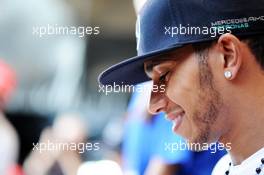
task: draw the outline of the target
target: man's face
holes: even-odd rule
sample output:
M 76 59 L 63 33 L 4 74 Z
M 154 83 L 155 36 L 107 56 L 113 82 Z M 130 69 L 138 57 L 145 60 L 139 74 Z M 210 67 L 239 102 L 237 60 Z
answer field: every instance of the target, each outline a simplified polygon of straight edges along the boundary
M 217 120 L 223 104 L 219 94 L 214 85 L 214 80 L 208 61 L 207 54 L 196 54 L 191 46 L 187 46 L 178 50 L 176 54 L 169 54 L 165 59 L 157 61 L 154 60 L 145 62 L 145 72 L 153 79 L 153 84 L 158 86 L 165 85 L 167 91 L 163 92 L 152 92 L 150 103 L 150 112 L 155 113 L 162 112 L 160 111 L 166 112 L 167 118 L 173 122 L 173 131 L 186 138 L 190 143 L 206 143 L 216 141 L 220 135 L 218 126 L 220 121 Z

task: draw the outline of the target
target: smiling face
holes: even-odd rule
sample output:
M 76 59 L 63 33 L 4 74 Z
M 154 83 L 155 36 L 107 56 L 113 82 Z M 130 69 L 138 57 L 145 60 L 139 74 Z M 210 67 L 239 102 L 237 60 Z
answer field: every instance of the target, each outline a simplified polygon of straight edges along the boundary
M 154 60 L 145 62 L 145 70 L 148 76 L 152 78 L 154 84 L 159 86 L 164 85 L 166 86 L 166 90 L 164 93 L 160 92 L 152 92 L 150 103 L 150 112 L 155 113 L 163 111 L 167 113 L 167 118 L 173 122 L 173 131 L 183 136 L 191 143 L 206 143 L 216 141 L 220 135 L 220 131 L 217 126 L 221 121 L 217 119 L 222 108 L 223 104 L 218 91 L 214 87 L 213 75 L 207 61 L 208 61 L 206 53 L 197 54 L 194 50 L 192 46 L 187 46 L 179 50 L 178 49 L 176 54 L 172 53 L 167 55 L 166 58 L 161 61 Z

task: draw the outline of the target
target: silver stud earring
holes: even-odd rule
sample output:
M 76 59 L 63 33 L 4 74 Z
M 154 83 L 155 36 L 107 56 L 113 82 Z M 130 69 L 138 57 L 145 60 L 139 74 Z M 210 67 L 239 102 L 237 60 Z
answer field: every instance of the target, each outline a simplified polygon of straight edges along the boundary
M 226 71 L 225 70 L 224 75 L 226 79 L 230 79 L 232 76 L 232 72 L 230 71 Z

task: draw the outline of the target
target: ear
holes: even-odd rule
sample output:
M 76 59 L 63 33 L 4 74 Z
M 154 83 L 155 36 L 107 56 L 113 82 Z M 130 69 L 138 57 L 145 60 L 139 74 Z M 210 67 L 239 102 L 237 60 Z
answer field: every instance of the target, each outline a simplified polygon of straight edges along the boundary
M 229 78 L 227 79 L 231 80 L 235 78 L 236 78 L 242 63 L 242 56 L 241 43 L 239 39 L 235 36 L 229 33 L 227 33 L 222 35 L 221 35 L 217 42 L 220 48 L 220 52 L 222 53 L 223 57 L 222 56 L 223 70 L 223 76 L 226 71 L 232 72 L 231 73 L 232 76 Z

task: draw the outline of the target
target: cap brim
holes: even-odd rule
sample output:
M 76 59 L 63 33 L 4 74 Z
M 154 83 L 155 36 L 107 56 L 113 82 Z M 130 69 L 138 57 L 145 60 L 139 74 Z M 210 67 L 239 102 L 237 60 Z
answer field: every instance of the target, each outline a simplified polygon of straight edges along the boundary
M 99 83 L 103 85 L 114 85 L 112 84 L 121 85 L 133 85 L 150 80 L 147 76 L 144 71 L 144 62 L 150 59 L 151 59 L 162 56 L 164 54 L 177 48 L 179 48 L 183 46 L 184 45 L 174 45 L 174 46 L 164 49 L 159 50 L 142 55 L 131 58 L 112 66 L 111 67 L 107 69 L 99 75 Z

